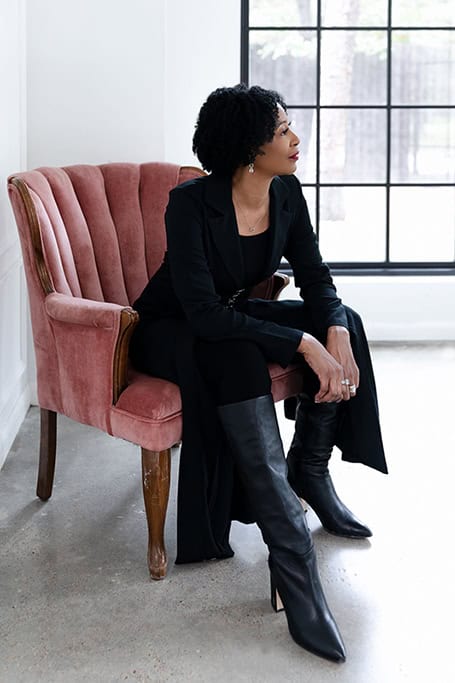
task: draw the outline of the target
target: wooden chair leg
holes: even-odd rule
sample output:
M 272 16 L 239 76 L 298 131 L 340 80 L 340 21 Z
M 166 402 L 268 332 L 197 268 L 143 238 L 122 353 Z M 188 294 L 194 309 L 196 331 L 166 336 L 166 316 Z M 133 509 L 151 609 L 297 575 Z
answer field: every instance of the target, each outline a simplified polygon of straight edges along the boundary
M 40 448 L 38 476 L 36 493 L 39 498 L 44 501 L 51 497 L 53 485 L 55 467 L 56 447 L 56 422 L 57 414 L 53 411 L 40 408 Z
M 164 541 L 164 528 L 169 495 L 170 479 L 170 465 L 171 449 L 157 452 L 142 448 L 142 470 L 144 499 L 149 533 L 148 556 L 148 564 L 151 578 L 157 580 L 164 578 L 167 570 L 167 556 Z

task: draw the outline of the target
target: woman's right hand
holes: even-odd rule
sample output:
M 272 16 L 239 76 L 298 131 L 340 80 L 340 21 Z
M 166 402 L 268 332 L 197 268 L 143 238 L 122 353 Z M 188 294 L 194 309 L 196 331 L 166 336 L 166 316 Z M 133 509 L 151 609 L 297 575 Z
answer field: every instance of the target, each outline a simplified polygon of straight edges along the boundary
M 320 388 L 315 397 L 315 403 L 330 402 L 339 402 L 343 399 L 342 386 L 342 382 L 344 375 L 343 368 L 318 340 L 308 333 L 304 333 L 297 351 L 303 355 L 305 360 L 318 377 L 320 384 Z

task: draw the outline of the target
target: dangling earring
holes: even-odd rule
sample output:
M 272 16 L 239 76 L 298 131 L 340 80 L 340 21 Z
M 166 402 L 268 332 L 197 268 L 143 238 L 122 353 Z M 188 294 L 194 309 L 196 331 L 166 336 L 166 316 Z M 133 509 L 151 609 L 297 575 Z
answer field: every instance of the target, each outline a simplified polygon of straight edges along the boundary
M 252 174 L 253 172 L 254 174 L 254 162 L 250 162 L 252 163 L 249 163 L 248 168 L 248 172 Z

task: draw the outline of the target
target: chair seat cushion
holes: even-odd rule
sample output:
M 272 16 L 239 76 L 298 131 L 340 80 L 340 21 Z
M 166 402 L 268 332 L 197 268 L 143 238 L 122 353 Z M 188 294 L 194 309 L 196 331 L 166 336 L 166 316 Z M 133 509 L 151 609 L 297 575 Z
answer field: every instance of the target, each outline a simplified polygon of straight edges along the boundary
M 182 407 L 179 387 L 175 383 L 131 370 L 129 374 L 129 384 L 122 393 L 117 403 L 111 410 L 111 434 L 138 444 L 145 448 L 156 451 L 164 450 L 179 442 L 182 435 Z M 294 364 L 284 369 L 279 365 L 272 362 L 269 366 L 272 383 L 272 393 L 276 402 L 301 392 L 302 387 L 302 374 Z

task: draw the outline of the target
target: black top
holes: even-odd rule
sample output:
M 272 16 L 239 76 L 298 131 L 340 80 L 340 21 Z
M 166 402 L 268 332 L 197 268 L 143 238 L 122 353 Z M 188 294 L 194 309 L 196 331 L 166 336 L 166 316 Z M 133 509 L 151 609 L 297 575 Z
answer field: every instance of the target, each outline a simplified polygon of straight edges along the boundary
M 264 271 L 266 266 L 267 252 L 269 237 L 269 229 L 255 235 L 249 236 L 240 235 L 240 240 L 244 264 L 244 272 L 245 276 L 244 285 L 247 288 L 255 285 L 262 281 Z

